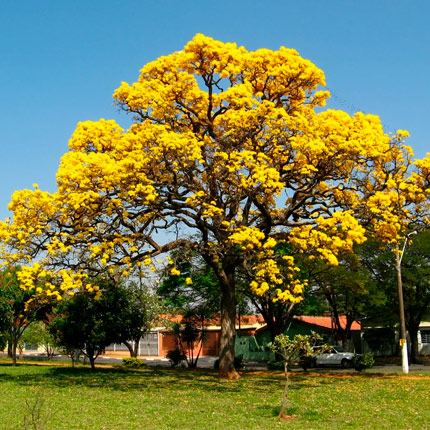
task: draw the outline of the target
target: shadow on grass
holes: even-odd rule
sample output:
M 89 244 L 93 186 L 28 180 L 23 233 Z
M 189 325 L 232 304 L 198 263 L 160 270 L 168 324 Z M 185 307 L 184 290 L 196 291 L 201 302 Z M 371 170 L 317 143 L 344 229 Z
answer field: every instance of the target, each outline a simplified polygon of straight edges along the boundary
M 87 388 L 102 388 L 111 390 L 124 391 L 142 390 L 148 388 L 154 388 L 158 390 L 177 390 L 198 389 L 211 390 L 217 392 L 240 392 L 243 384 L 242 380 L 236 381 L 224 381 L 219 379 L 217 373 L 213 371 L 161 368 L 145 368 L 137 370 L 126 368 L 96 368 L 93 372 L 90 368 L 78 367 L 73 368 L 61 366 L 36 366 L 21 364 L 15 367 L 1 363 L 0 368 L 0 382 L 15 382 L 25 386 L 43 385 L 47 387 L 64 388 L 68 386 L 81 386 Z
M 170 391 L 184 392 L 188 391 L 199 390 L 216 393 L 237 393 L 245 391 L 250 391 L 263 394 L 274 390 L 282 392 L 285 380 L 281 373 L 272 374 L 268 372 L 261 375 L 243 373 L 241 380 L 229 381 L 219 379 L 216 371 L 207 369 L 177 369 L 162 367 L 146 367 L 138 369 L 133 369 L 120 367 L 108 368 L 98 367 L 93 371 L 88 367 L 78 366 L 74 368 L 63 365 L 43 365 L 39 366 L 23 363 L 13 368 L 10 363 L 0 363 L 0 382 L 17 383 L 21 386 L 32 386 L 39 385 L 51 388 L 79 387 L 129 392 L 154 389 L 159 392 Z M 335 374 L 311 374 L 301 373 L 293 376 L 290 380 L 289 390 L 297 391 L 317 386 L 324 386 L 333 383 L 333 379 L 349 377 L 369 379 L 378 375 L 372 374 L 361 374 L 347 375 L 343 373 Z
M 249 384 L 253 391 L 254 392 L 267 392 L 269 385 L 273 387 L 279 387 L 280 393 L 283 389 L 285 384 L 285 379 L 283 375 L 265 375 L 260 377 L 257 375 L 248 376 L 244 375 L 245 381 L 248 377 L 250 380 Z M 289 391 L 297 391 L 311 387 L 315 387 L 315 385 L 322 385 L 326 383 L 323 379 L 317 381 L 317 382 L 313 379 L 306 378 L 306 376 L 300 376 L 289 380 Z
M 301 421 L 299 420 L 310 421 L 316 421 L 320 420 L 322 416 L 321 412 L 313 409 L 303 408 L 299 406 L 291 404 L 287 405 L 285 414 L 290 417 L 294 420 Z M 260 406 L 259 408 L 261 411 L 261 418 L 268 417 L 279 417 L 279 413 L 281 408 L 281 398 L 278 406 Z
M 15 367 L 1 362 L 0 367 L 0 383 L 16 383 L 22 386 L 34 386 L 39 385 L 49 388 L 79 387 L 110 390 L 125 392 L 141 391 L 147 389 L 154 389 L 160 392 L 167 391 L 176 391 L 180 392 L 198 390 L 210 391 L 216 393 L 236 393 L 247 391 L 266 393 L 274 389 L 281 391 L 284 383 L 283 375 L 250 375 L 244 374 L 240 380 L 231 381 L 219 379 L 216 371 L 203 369 L 176 369 L 161 367 L 147 367 L 139 369 L 134 369 L 117 367 L 113 368 L 97 368 L 93 370 L 87 367 L 78 366 L 74 368 L 63 366 L 37 366 L 29 364 L 20 364 Z M 300 390 L 309 386 L 309 380 L 303 376 L 294 378 L 290 386 L 290 391 Z M 315 380 L 310 384 L 315 386 Z

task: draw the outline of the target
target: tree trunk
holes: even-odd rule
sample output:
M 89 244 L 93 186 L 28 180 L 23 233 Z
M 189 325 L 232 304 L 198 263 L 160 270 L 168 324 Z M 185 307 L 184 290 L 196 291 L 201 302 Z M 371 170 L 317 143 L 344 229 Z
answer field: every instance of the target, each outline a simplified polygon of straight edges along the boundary
M 284 370 L 286 381 L 285 379 L 285 384 L 283 394 L 283 400 L 282 404 L 281 409 L 278 416 L 282 419 L 286 418 L 285 411 L 287 405 L 288 393 L 289 384 L 288 369 L 288 359 L 285 359 L 285 363 Z
M 67 355 L 71 358 L 72 364 L 72 368 L 76 367 L 75 366 L 75 362 L 78 361 L 79 361 L 80 353 L 80 351 L 73 348 L 69 349 L 67 349 Z
M 95 354 L 95 348 L 94 348 L 91 346 L 86 346 L 86 355 L 88 358 L 90 362 L 91 368 L 93 371 L 95 368 L 95 360 L 97 356 Z
M 12 359 L 12 365 L 16 367 L 17 361 L 17 357 L 18 343 L 20 335 L 19 330 L 17 330 L 15 326 L 10 332 L 8 341 L 10 344 L 10 351 L 11 355 L 10 356 Z
M 23 345 L 18 344 L 17 349 L 18 347 L 18 358 L 21 360 L 23 356 L 23 352 L 24 348 Z
M 12 347 L 12 343 L 10 338 L 8 339 L 7 352 L 7 357 L 9 358 L 13 358 Z
M 270 339 L 273 345 L 276 337 L 277 336 L 281 334 L 284 334 L 287 327 L 286 326 L 286 321 L 281 319 L 275 319 L 274 316 L 270 324 L 267 324 L 267 321 L 265 321 L 269 329 L 270 335 Z M 274 354 L 274 360 L 278 362 L 280 362 L 284 361 L 284 359 L 283 355 L 279 351 L 275 351 Z
M 139 339 L 135 339 L 134 342 L 133 357 L 137 358 L 138 356 L 139 349 L 140 337 Z
M 129 351 L 130 355 L 130 357 L 134 357 L 135 358 L 137 357 L 138 347 L 138 343 L 134 343 L 134 345 L 131 343 L 127 341 L 122 342 L 125 344 Z
M 17 362 L 17 343 L 14 338 L 13 340 L 12 347 L 12 365 L 15 366 L 16 366 Z
M 228 282 L 222 283 L 221 288 L 222 297 L 221 298 L 221 333 L 220 344 L 219 367 L 219 375 L 221 378 L 234 379 L 239 379 L 240 377 L 234 366 L 235 352 L 235 331 L 236 309 L 236 301 L 235 292 L 234 273 L 230 273 L 227 277 Z
M 21 337 L 27 325 L 25 326 L 17 326 L 11 329 L 9 333 L 8 340 L 8 355 L 11 354 L 12 362 L 13 360 L 13 364 L 15 367 L 17 360 L 17 356 L 18 344 Z M 9 349 L 9 344 L 10 346 L 10 352 Z
M 410 362 L 414 364 L 418 364 L 418 358 L 419 354 L 418 349 L 418 326 L 413 325 L 409 325 L 408 327 L 408 331 L 410 338 L 411 347 L 410 354 Z

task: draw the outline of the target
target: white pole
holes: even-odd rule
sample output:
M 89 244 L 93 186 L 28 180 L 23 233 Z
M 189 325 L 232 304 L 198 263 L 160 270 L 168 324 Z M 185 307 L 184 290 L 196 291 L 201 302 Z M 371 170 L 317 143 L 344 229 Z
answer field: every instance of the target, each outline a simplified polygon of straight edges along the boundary
M 396 263 L 397 281 L 399 301 L 400 325 L 400 337 L 399 343 L 401 348 L 402 366 L 402 370 L 404 374 L 409 374 L 408 353 L 406 334 L 403 294 L 403 289 L 401 269 L 401 264 L 408 240 L 411 235 L 418 234 L 414 231 L 406 235 L 401 252 L 397 241 L 396 248 Z
M 402 371 L 404 374 L 408 374 L 409 372 L 408 356 L 407 341 L 406 339 L 400 339 L 401 343 L 402 363 Z M 404 341 L 404 342 L 401 341 L 405 340 Z M 402 344 L 403 342 L 403 346 Z

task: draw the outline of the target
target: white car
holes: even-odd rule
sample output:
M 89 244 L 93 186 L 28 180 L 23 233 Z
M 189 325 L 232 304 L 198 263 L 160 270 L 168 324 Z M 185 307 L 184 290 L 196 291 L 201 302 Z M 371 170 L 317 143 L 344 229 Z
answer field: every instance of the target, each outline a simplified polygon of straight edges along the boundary
M 352 365 L 352 361 L 356 354 L 349 352 L 345 351 L 342 346 L 331 346 L 330 351 L 319 354 L 318 353 L 314 355 L 316 362 L 316 366 L 340 366 L 343 368 L 350 368 Z

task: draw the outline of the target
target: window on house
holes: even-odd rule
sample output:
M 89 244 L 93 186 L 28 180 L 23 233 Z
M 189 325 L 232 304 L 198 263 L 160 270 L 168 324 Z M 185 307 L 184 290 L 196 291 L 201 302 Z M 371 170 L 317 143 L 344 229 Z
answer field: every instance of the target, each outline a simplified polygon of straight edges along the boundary
M 420 331 L 421 335 L 421 343 L 424 344 L 430 344 L 430 330 L 422 330 Z

